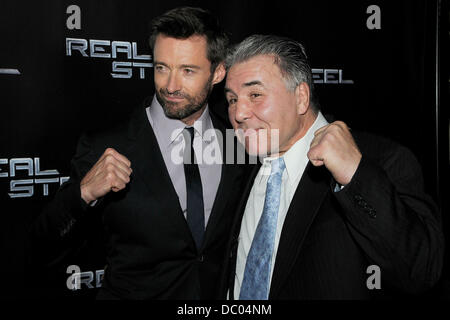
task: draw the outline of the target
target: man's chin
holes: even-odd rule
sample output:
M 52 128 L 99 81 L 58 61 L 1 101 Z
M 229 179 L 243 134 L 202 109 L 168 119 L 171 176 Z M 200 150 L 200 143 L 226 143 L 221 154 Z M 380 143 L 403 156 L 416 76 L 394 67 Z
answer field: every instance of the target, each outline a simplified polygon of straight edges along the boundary
M 157 99 L 160 105 L 161 105 L 166 116 L 173 119 L 180 119 L 180 114 L 179 110 L 183 110 L 184 106 L 180 104 L 183 101 L 177 102 L 179 101 L 171 101 L 169 100 L 165 97 L 159 94 L 157 94 Z
M 176 103 L 169 101 L 164 101 L 164 103 L 163 108 L 166 116 L 173 119 L 178 119 L 180 120 L 186 117 L 185 112 L 185 105 L 184 105 L 180 103 Z
M 256 157 L 266 157 L 268 156 L 268 152 L 267 148 L 262 148 L 257 145 L 245 143 L 245 149 L 247 153 L 251 156 Z
M 182 120 L 187 118 L 191 116 L 203 108 L 194 107 L 196 108 L 194 108 L 189 104 L 177 105 L 165 104 L 167 105 L 163 106 L 164 112 L 167 117 L 174 119 Z
M 165 115 L 169 118 L 174 119 L 180 119 L 178 120 L 183 119 L 181 118 L 179 113 L 173 111 L 173 110 L 166 107 L 165 106 L 164 111 Z

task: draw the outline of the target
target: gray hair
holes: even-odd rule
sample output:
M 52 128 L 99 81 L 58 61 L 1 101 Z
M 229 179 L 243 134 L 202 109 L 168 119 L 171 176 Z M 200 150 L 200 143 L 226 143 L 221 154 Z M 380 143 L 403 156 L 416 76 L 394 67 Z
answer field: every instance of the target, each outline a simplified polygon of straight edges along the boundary
M 319 109 L 314 102 L 312 72 L 308 62 L 306 53 L 302 44 L 294 40 L 284 37 L 273 35 L 251 35 L 238 44 L 229 52 L 225 61 L 226 70 L 229 70 L 233 65 L 247 61 L 255 56 L 264 55 L 270 55 L 274 57 L 274 63 L 278 66 L 286 85 L 287 89 L 293 91 L 300 83 L 304 82 L 310 87 L 310 100 L 312 108 L 315 112 Z

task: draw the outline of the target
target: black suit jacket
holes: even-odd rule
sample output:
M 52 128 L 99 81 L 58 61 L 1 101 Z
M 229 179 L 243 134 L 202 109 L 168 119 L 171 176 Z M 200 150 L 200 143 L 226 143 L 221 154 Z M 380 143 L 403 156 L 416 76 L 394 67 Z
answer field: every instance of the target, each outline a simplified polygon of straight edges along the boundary
M 89 216 L 95 215 L 94 211 L 100 211 L 106 235 L 107 263 L 99 298 L 154 299 L 210 299 L 217 298 L 218 292 L 217 284 L 221 269 L 238 198 L 242 189 L 244 166 L 223 164 L 220 183 L 206 230 L 203 246 L 198 251 L 180 206 L 176 192 L 172 184 L 152 128 L 148 121 L 145 109 L 141 108 L 135 113 L 127 124 L 108 132 L 92 135 L 86 135 L 80 139 L 76 154 L 72 161 L 72 170 L 70 180 L 61 187 L 52 201 L 38 218 L 33 229 L 35 239 L 48 241 L 69 239 L 77 224 L 89 220 Z M 108 147 L 112 147 L 127 157 L 131 162 L 133 170 L 130 182 L 125 189 L 117 193 L 110 192 L 93 209 L 85 205 L 80 196 L 80 181 Z M 224 131 L 226 126 L 211 112 L 211 117 L 215 128 Z
M 269 299 L 365 299 L 391 297 L 404 293 L 415 294 L 432 287 L 439 279 L 442 267 L 444 242 L 441 230 L 440 214 L 433 202 L 424 192 L 420 166 L 411 152 L 391 141 L 368 134 L 356 134 L 355 139 L 363 155 L 359 166 L 350 183 L 338 192 L 334 192 L 335 183 L 325 167 L 314 167 L 310 162 L 305 170 L 287 213 L 283 226 L 272 277 Z M 229 248 L 228 266 L 223 279 L 223 298 L 229 288 L 231 298 L 239 298 L 233 297 L 238 236 L 247 198 L 260 165 L 254 168 L 240 204 Z M 377 265 L 380 269 L 381 289 L 369 290 L 366 283 L 373 271 L 366 273 L 369 265 Z

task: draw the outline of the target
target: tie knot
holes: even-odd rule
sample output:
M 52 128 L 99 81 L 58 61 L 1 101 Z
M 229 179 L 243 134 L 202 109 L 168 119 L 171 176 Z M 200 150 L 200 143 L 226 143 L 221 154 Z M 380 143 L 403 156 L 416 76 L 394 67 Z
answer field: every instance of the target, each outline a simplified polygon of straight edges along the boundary
M 184 138 L 186 142 L 186 144 L 188 144 L 192 145 L 194 138 L 194 128 L 192 127 L 185 127 L 185 128 L 182 133 L 183 133 Z
M 185 127 L 185 130 L 190 134 L 191 140 L 194 136 L 194 127 Z
M 271 174 L 276 174 L 281 173 L 284 171 L 285 167 L 285 163 L 283 157 L 279 157 L 279 158 L 272 160 L 271 165 Z

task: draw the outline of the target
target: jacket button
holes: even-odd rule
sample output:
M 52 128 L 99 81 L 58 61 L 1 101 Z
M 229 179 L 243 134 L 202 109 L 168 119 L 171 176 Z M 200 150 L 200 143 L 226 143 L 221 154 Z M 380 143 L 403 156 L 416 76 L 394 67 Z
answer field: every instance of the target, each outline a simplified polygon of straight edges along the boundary
M 204 261 L 204 257 L 205 256 L 201 255 L 198 257 L 198 261 L 203 262 Z
M 368 211 L 368 213 L 370 218 L 374 219 L 375 217 L 376 219 L 377 213 L 376 215 L 376 210 L 372 208 Z
M 362 200 L 358 200 L 357 203 L 360 207 L 365 208 L 367 207 L 367 203 L 366 202 Z

